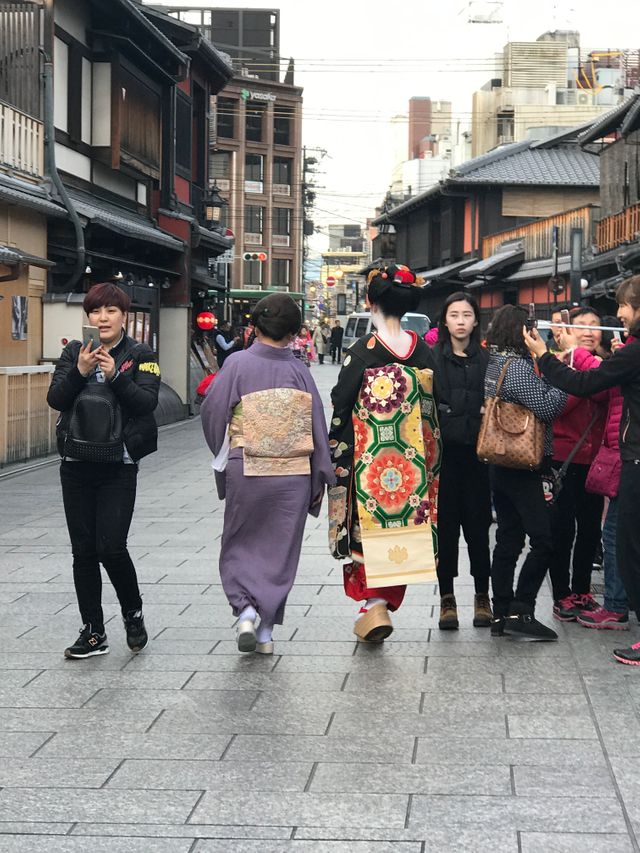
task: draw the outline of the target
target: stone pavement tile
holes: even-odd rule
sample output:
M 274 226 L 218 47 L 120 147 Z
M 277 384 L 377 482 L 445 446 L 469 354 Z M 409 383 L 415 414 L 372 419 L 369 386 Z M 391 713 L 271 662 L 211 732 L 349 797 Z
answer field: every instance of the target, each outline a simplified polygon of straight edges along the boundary
M 438 737 L 442 739 L 471 737 L 481 730 L 489 738 L 507 737 L 504 714 L 484 713 L 454 714 L 444 711 L 432 712 L 422 715 L 418 713 L 389 714 L 366 711 L 361 713 L 338 711 L 335 715 L 329 733 L 330 737 L 347 738 L 364 730 L 373 739 L 395 732 L 416 737 Z
M 416 738 L 411 736 L 401 735 L 391 735 L 387 733 L 385 737 L 375 740 L 364 734 L 352 737 L 347 740 L 318 736 L 271 735 L 241 734 L 234 738 L 225 756 L 226 761 L 238 761 L 253 760 L 291 762 L 301 761 L 346 763 L 351 761 L 365 763 L 379 763 L 381 755 L 393 755 L 394 763 L 411 763 Z
M 69 756 L 76 758 L 93 758 L 102 760 L 131 759 L 218 760 L 224 753 L 232 739 L 232 735 L 187 733 L 179 729 L 169 732 L 161 732 L 154 727 L 151 731 L 137 733 L 122 731 L 91 731 L 84 728 L 77 731 L 65 731 L 57 733 L 38 753 L 38 757 L 55 758 L 63 758 Z
M 500 674 L 487 674 L 483 672 L 467 673 L 458 676 L 454 674 L 430 672 L 430 661 L 426 673 L 405 674 L 388 671 L 376 674 L 375 688 L 376 693 L 390 691 L 405 691 L 409 686 L 413 689 L 430 694 L 435 693 L 460 694 L 469 695 L 478 692 L 483 696 L 502 693 L 503 682 Z M 344 692 L 365 692 L 371 689 L 371 676 L 365 672 L 351 672 L 344 688 Z
M 432 765 L 404 765 L 394 763 L 391 756 L 388 763 L 370 764 L 356 762 L 344 763 L 319 763 L 308 790 L 315 792 L 352 792 L 427 794 L 447 795 L 452 794 L 511 795 L 511 781 L 509 768 L 505 766 L 486 767 L 444 764 Z
M 21 708 L 19 709 L 0 709 L 0 731 L 55 731 L 68 730 L 77 731 L 86 727 L 111 731 L 142 732 L 148 728 L 158 715 L 156 710 L 139 711 L 134 715 L 126 713 L 113 713 L 107 708 L 97 708 L 92 711 L 73 709 L 45 708 Z
M 552 739 L 501 739 L 482 737 L 477 731 L 474 737 L 445 739 L 435 736 L 418 738 L 418 747 L 415 760 L 417 764 L 441 763 L 447 761 L 453 764 L 466 764 L 531 766 L 570 767 L 576 771 L 583 767 L 593 768 L 594 765 L 602 768 L 604 773 L 605 760 L 600 750 L 591 741 Z
M 541 738 L 596 739 L 597 733 L 590 715 L 586 712 L 568 715 L 561 713 L 556 715 L 550 714 L 508 714 L 509 736 L 514 739 L 519 738 Z M 533 705 L 532 710 L 538 710 Z
M 52 835 L 65 836 L 69 834 L 75 824 L 71 823 L 53 822 L 49 823 L 41 822 L 20 822 L 2 821 L 0 824 L 0 836 L 9 836 Z M 1 837 L 0 842 L 0 849 L 5 851 L 4 843 L 6 839 Z M 28 850 L 27 846 L 21 849 Z
M 120 761 L 116 760 L 98 765 L 94 759 L 81 759 L 70 757 L 63 760 L 56 758 L 43 758 L 39 755 L 31 759 L 0 763 L 0 788 L 76 788 L 80 787 L 91 788 L 100 788 L 117 768 Z M 73 752 L 69 755 L 74 756 Z
M 386 669 L 408 674 L 424 672 L 424 657 L 387 658 L 383 659 L 364 656 L 333 656 L 327 655 L 320 657 L 310 656 L 298 656 L 282 657 L 278 664 L 278 670 L 290 672 L 339 672 L 343 673 L 357 671 L 377 674 Z
M 76 709 L 84 707 L 97 690 L 91 686 L 78 686 L 54 687 L 50 686 L 42 687 L 35 682 L 25 687 L 19 688 L 10 688 L 0 687 L 0 708 L 47 708 L 51 707 Z
M 236 651 L 236 655 L 156 654 L 142 654 L 135 657 L 130 657 L 130 661 L 127 665 L 127 672 L 199 671 L 208 672 L 237 672 L 239 677 L 246 672 L 269 672 L 279 661 L 278 656 L 242 655 Z
M 70 833 L 71 837 L 80 836 L 124 837 L 167 838 L 183 838 L 196 839 L 200 838 L 227 839 L 261 839 L 282 840 L 291 838 L 294 827 L 288 826 L 257 826 L 245 823 L 241 825 L 215 824 L 171 824 L 161 823 L 147 824 L 139 822 L 135 824 L 122 824 L 112 822 L 108 823 L 76 823 Z
M 9 670 L 2 673 L 2 685 L 0 690 L 5 690 L 10 687 L 22 687 L 26 684 L 31 681 L 43 671 L 39 669 L 31 670 Z M 6 641 L 0 641 L 0 645 L 4 648 Z
M 509 672 L 504 674 L 504 688 L 506 693 L 543 694 L 583 694 L 584 690 L 579 676 L 575 673 L 565 673 L 561 674 L 547 673 L 536 676 L 527 673 Z
M 277 670 L 270 672 L 245 672 L 242 676 L 241 687 L 246 690 L 273 691 L 281 692 L 285 695 L 292 693 L 315 693 L 319 691 L 334 693 L 341 690 L 345 677 L 339 673 L 290 673 Z M 232 690 L 240 686 L 237 675 L 230 672 L 196 672 L 185 687 L 185 691 L 198 690 Z
M 261 791 L 300 792 L 304 791 L 314 763 L 287 763 L 250 761 L 238 763 L 226 761 L 157 759 L 153 760 L 126 760 L 109 781 L 107 788 L 144 789 L 202 790 L 223 792 L 244 791 Z
M 213 625 L 217 626 L 227 624 L 231 625 L 235 620 L 227 603 L 218 605 L 193 603 L 180 616 L 172 616 L 170 621 L 166 619 L 166 624 L 175 627 L 185 626 L 194 627 Z M 304 605 L 293 605 L 287 608 L 287 613 L 294 614 L 299 613 L 302 617 L 308 608 Z
M 517 766 L 513 767 L 513 775 L 515 792 L 518 796 L 587 797 L 596 796 L 602 798 L 616 798 L 616 792 L 613 781 L 609 773 L 600 766 L 595 765 L 591 767 L 586 766 L 581 767 L 577 773 L 575 768 Z
M 352 826 L 400 828 L 404 827 L 408 801 L 408 796 L 393 794 L 347 794 L 291 793 L 282 798 L 277 792 L 269 793 L 264 792 L 247 794 L 237 792 L 222 794 L 217 793 L 206 793 L 189 819 L 189 823 L 213 822 L 222 823 L 237 823 L 252 822 L 261 825 L 329 826 Z
M 640 775 L 638 772 L 638 761 L 636 757 L 631 758 L 613 757 L 610 760 L 615 779 L 625 803 L 630 819 L 635 823 L 640 822 Z
M 613 758 L 630 758 L 640 760 L 640 721 L 636 713 L 627 711 L 619 712 L 603 712 L 596 710 L 595 714 L 606 751 Z
M 235 734 L 239 733 L 276 734 L 323 735 L 329 726 L 331 719 L 330 711 L 308 707 L 303 716 L 293 710 L 259 712 L 250 708 L 251 701 L 247 699 L 246 710 L 221 712 L 209 709 L 203 704 L 193 708 L 183 707 L 173 707 L 166 709 L 154 725 L 154 729 L 160 732 L 171 732 L 179 728 L 184 731 L 204 734 L 215 733 Z M 197 696 L 200 691 L 191 691 L 190 695 Z
M 89 712 L 103 708 L 108 708 L 110 712 L 123 713 L 128 710 L 132 712 L 151 710 L 158 712 L 163 709 L 199 713 L 226 714 L 230 715 L 242 713 L 244 709 L 253 704 L 260 694 L 256 691 L 239 690 L 215 691 L 196 691 L 117 688 L 106 688 L 98 691 L 85 706 Z
M 3 730 L 0 733 L 0 759 L 20 759 L 29 757 L 32 754 L 51 738 L 52 732 L 40 732 L 28 731 L 14 732 Z
M 591 853 L 630 853 L 636 849 L 627 834 L 608 834 L 576 832 L 561 833 L 557 832 L 520 832 L 521 853 L 583 853 L 587 851 Z
M 515 673 L 524 676 L 543 677 L 548 674 L 555 675 L 561 675 L 567 672 L 575 672 L 575 662 L 568 658 L 559 658 L 535 659 L 527 655 L 523 647 L 531 648 L 533 646 L 542 644 L 529 643 L 520 645 L 522 655 L 517 657 L 513 656 L 499 655 L 492 657 L 483 657 L 480 661 L 462 656 L 454 660 L 444 658 L 430 657 L 428 669 L 429 673 L 436 673 L 461 676 L 466 674 L 479 672 L 505 674 Z
M 262 842 L 246 841 L 235 843 L 230 847 L 225 845 L 225 841 L 208 840 L 199 842 L 193 853 L 421 853 L 422 846 L 420 842 L 386 842 L 364 841 L 360 842 L 324 840 L 320 841 L 295 839 L 290 841 L 270 842 Z
M 168 640 L 161 637 L 152 639 L 148 645 L 148 653 L 159 654 L 187 655 L 194 654 L 211 654 L 220 641 L 218 640 Z M 149 629 L 148 622 L 146 627 Z
M 105 670 L 95 671 L 82 665 L 68 667 L 66 671 L 57 671 L 51 670 L 42 672 L 33 683 L 42 686 L 60 687 L 81 685 L 91 687 L 96 691 L 103 688 L 158 689 L 181 689 L 193 674 L 192 672 L 163 672 L 155 673 L 124 671 L 113 671 Z
M 47 835 L 47 837 L 30 835 L 24 839 L 18 836 L 3 836 L 0 845 L 1 853 L 85 853 L 89 850 L 93 853 L 190 853 L 192 843 L 191 839 L 136 838 L 132 839 L 126 836 L 121 838 L 79 838 Z
M 527 714 L 534 710 L 538 714 L 566 714 L 589 713 L 585 695 L 575 694 L 558 695 L 546 694 L 484 694 L 479 692 L 472 695 L 464 694 L 449 694 L 445 687 L 441 693 L 431 693 L 425 696 L 422 705 L 423 713 L 428 714 L 435 712 L 448 710 L 455 714 L 493 712 L 497 714 Z
M 153 635 L 154 638 L 158 638 L 164 642 L 168 642 L 172 640 L 184 640 L 205 641 L 213 643 L 222 640 L 227 640 L 234 635 L 232 626 L 212 627 L 204 627 L 206 626 L 182 628 L 168 626 L 162 627 L 158 626 L 158 630 Z M 276 626 L 276 630 L 280 630 L 280 626 Z
M 409 828 L 428 831 L 430 826 L 445 826 L 455 823 L 462 825 L 473 825 L 478 833 L 487 825 L 492 829 L 553 832 L 572 832 L 577 825 L 586 833 L 625 833 L 626 825 L 619 803 L 611 799 L 604 800 L 594 797 L 572 798 L 569 808 L 566 799 L 559 797 L 516 797 L 456 796 L 444 797 L 416 795 L 412 801 L 408 824 Z
M 315 643 L 309 642 L 288 641 L 280 638 L 280 634 L 286 630 L 286 624 L 282 626 L 277 626 L 274 631 L 275 652 L 286 656 L 295 655 L 305 656 L 342 655 L 352 658 L 356 644 L 355 641 L 345 642 L 319 642 Z M 213 651 L 214 655 L 222 654 L 226 655 L 237 654 L 237 643 L 232 640 L 222 640 Z M 230 630 L 229 635 L 233 636 Z
M 379 695 L 374 691 L 369 691 L 359 695 L 337 691 L 298 695 L 286 692 L 264 691 L 253 707 L 257 714 L 274 714 L 295 711 L 303 715 L 309 707 L 331 713 L 332 711 L 367 716 L 389 715 L 418 714 L 420 710 L 421 695 L 415 691 L 411 692 L 406 690 L 392 694 L 388 693 Z
M 0 820 L 19 821 L 23 820 L 40 821 L 90 821 L 103 820 L 107 814 L 113 822 L 186 822 L 201 794 L 194 791 L 137 791 L 72 789 L 66 788 L 29 790 L 29 789 L 3 789 L 0 793 Z
M 377 840 L 387 840 L 395 844 L 405 841 L 419 841 L 424 844 L 424 853 L 459 853 L 463 851 L 471 853 L 483 853 L 488 850 L 492 853 L 520 853 L 516 831 L 497 831 L 483 827 L 482 832 L 482 848 L 478 848 L 478 833 L 473 829 L 453 823 L 445 827 L 429 827 L 428 831 L 422 831 L 411 828 L 402 831 L 370 828 L 351 827 L 348 831 L 340 827 L 329 828 L 323 827 L 299 827 L 295 829 L 294 841 L 305 839 L 325 840 L 338 839 L 352 842 L 357 839 L 367 839 L 367 843 Z

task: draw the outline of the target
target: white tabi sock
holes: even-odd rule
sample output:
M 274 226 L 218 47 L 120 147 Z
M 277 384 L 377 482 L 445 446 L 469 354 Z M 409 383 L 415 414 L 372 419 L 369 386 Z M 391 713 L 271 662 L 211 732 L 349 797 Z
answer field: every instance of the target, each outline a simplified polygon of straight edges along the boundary
M 238 619 L 240 621 L 250 620 L 251 622 L 255 622 L 257 617 L 257 612 L 253 606 L 248 606 L 239 614 Z
M 368 599 L 365 603 L 364 607 L 368 610 L 377 605 L 381 604 L 388 607 L 388 602 L 382 598 L 371 598 L 373 599 Z
M 272 641 L 273 626 L 262 619 L 256 633 L 256 639 L 258 643 L 266 643 Z

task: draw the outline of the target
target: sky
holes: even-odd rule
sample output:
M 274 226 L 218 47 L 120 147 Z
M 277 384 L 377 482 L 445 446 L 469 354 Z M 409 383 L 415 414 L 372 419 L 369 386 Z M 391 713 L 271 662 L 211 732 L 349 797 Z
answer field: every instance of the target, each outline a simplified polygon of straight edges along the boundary
M 321 230 L 331 222 L 364 222 L 380 204 L 390 184 L 394 157 L 390 117 L 406 113 L 411 96 L 424 96 L 453 102 L 454 121 L 470 121 L 471 94 L 493 76 L 494 55 L 510 40 L 534 40 L 546 30 L 578 29 L 583 49 L 640 47 L 640 2 L 636 0 L 534 0 L 503 0 L 502 24 L 469 24 L 469 0 L 417 2 L 413 0 L 325 0 L 321 4 L 300 0 L 278 0 L 271 4 L 258 0 L 203 2 L 196 0 L 173 0 L 172 6 L 230 8 L 280 8 L 280 55 L 296 59 L 295 84 L 304 87 L 303 144 L 308 148 L 326 151 L 318 167 L 314 221 Z M 311 238 L 311 249 L 314 254 L 327 247 L 327 237 L 320 233 Z M 483 2 L 485 8 L 496 4 Z

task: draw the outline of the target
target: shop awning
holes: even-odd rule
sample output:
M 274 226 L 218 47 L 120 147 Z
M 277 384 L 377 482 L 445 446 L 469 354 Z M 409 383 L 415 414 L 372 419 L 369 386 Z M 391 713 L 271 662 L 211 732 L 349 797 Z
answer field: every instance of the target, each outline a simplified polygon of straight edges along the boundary
M 460 273 L 460 277 L 466 279 L 474 279 L 478 277 L 493 276 L 497 275 L 503 270 L 521 263 L 524 261 L 524 249 L 521 242 L 504 248 L 486 258 L 479 260 L 467 267 Z
M 101 226 L 109 230 L 130 238 L 150 242 L 178 252 L 184 252 L 184 243 L 166 232 L 158 228 L 149 220 L 139 214 L 109 205 L 101 200 L 91 198 L 77 192 L 69 190 L 69 195 L 75 208 L 79 214 L 90 222 Z
M 21 250 L 0 245 L 0 264 L 7 266 L 16 266 L 20 264 L 30 265 L 47 269 L 55 266 L 55 263 L 46 259 L 21 251 Z
M 232 289 L 228 292 L 231 299 L 240 300 L 258 300 L 271 293 L 277 293 L 285 292 L 293 299 L 297 301 L 305 298 L 305 294 L 299 292 L 287 291 L 265 288 L 267 289 Z
M 474 258 L 456 262 L 436 268 L 424 270 L 417 268 L 416 273 L 424 278 L 429 282 L 436 280 L 450 278 L 459 278 L 454 274 L 474 263 Z
M 214 289 L 220 291 L 224 291 L 225 287 L 224 283 L 211 276 L 207 268 L 201 265 L 192 265 L 191 276 L 192 281 L 194 281 L 205 286 L 209 289 Z
M 511 274 L 506 276 L 505 280 L 511 282 L 525 280 L 533 278 L 547 278 L 553 276 L 554 268 L 552 259 L 542 259 L 523 263 L 518 270 Z M 571 264 L 570 255 L 559 256 L 558 263 L 558 274 L 565 274 L 570 272 Z
M 203 246 L 211 249 L 219 254 L 234 246 L 234 236 L 228 236 L 223 232 L 213 230 L 197 225 L 195 222 L 192 228 L 192 246 Z
M 27 208 L 52 218 L 64 218 L 68 215 L 66 209 L 53 201 L 44 187 L 11 178 L 5 175 L 0 175 L 0 199 L 8 204 Z

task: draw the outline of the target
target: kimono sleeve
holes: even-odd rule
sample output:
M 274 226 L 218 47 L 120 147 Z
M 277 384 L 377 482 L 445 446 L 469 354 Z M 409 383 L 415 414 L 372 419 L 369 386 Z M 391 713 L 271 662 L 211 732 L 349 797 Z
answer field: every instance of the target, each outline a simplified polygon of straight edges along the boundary
M 214 456 L 219 454 L 225 440 L 233 409 L 240 399 L 237 387 L 237 359 L 229 360 L 224 369 L 219 371 L 214 382 L 210 385 L 200 410 L 202 427 L 206 441 Z
M 336 458 L 334 443 L 343 440 L 349 435 L 349 430 L 353 434 L 352 423 L 352 414 L 361 388 L 365 370 L 365 364 L 359 357 L 349 352 L 345 359 L 336 384 L 332 390 L 331 395 L 333 410 L 329 433 L 330 443 L 334 462 Z

